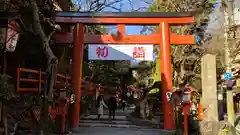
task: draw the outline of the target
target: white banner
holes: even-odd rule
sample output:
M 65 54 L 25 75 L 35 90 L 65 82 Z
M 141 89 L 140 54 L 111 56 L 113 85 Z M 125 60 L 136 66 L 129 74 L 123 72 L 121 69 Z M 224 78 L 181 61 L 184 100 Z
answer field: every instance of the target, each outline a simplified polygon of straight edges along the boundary
M 7 39 L 6 47 L 6 51 L 10 52 L 14 52 L 16 48 L 18 39 L 19 37 L 19 33 L 15 30 L 12 28 L 8 28 Z
M 91 60 L 138 60 L 151 61 L 155 60 L 152 58 L 154 57 L 153 52 L 153 45 L 149 44 L 150 45 L 116 45 L 108 44 L 104 45 L 94 44 L 89 44 L 88 47 L 88 59 Z

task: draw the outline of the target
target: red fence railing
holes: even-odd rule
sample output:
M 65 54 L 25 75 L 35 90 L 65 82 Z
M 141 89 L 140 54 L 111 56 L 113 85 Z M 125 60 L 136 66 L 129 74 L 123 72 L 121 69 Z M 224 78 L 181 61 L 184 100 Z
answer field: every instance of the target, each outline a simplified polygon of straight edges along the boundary
M 35 70 L 23 68 L 17 68 L 17 86 L 16 88 L 17 92 L 37 92 L 42 89 L 44 82 L 45 73 L 40 70 Z M 88 83 L 90 82 L 83 81 L 82 86 L 81 96 L 92 96 L 96 94 L 96 90 L 97 90 L 101 93 L 103 92 L 105 88 L 102 85 L 98 84 L 93 84 L 94 86 L 93 90 L 91 90 L 90 91 Z M 56 79 L 54 87 L 57 88 L 61 88 L 70 87 L 71 83 L 71 77 L 60 74 L 56 74 Z
M 17 68 L 17 86 L 16 88 L 17 92 L 36 92 L 40 90 L 41 90 L 42 86 L 44 83 L 44 77 L 45 73 L 40 70 L 36 70 L 21 68 Z M 62 75 L 63 74 L 58 74 L 57 73 L 56 78 L 55 86 L 70 86 L 71 77 Z

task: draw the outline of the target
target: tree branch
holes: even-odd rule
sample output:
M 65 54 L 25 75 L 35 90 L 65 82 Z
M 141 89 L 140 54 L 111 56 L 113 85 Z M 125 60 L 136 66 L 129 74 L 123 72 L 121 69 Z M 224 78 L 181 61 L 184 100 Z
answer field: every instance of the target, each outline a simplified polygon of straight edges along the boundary
M 96 11 L 101 11 L 105 8 L 109 7 L 114 8 L 112 7 L 111 6 L 118 3 L 122 1 L 123 0 L 115 0 L 109 3 L 106 3 L 101 6 L 97 8 L 96 7 Z M 115 7 L 118 11 L 119 9 L 118 10 L 115 6 L 114 9 Z
M 45 128 L 47 124 L 46 125 L 47 120 L 48 114 L 48 100 L 52 100 L 53 96 L 52 98 L 53 88 L 57 72 L 57 67 L 58 61 L 56 57 L 53 53 L 49 45 L 49 41 L 52 35 L 52 33 L 47 37 L 44 32 L 41 25 L 40 20 L 39 12 L 40 14 L 40 12 L 35 0 L 29 0 L 30 6 L 32 10 L 33 28 L 34 31 L 39 38 L 42 46 L 43 52 L 48 61 L 47 64 L 46 74 L 45 81 L 45 88 L 42 92 L 41 90 L 42 95 L 41 95 L 43 99 L 40 101 L 42 101 L 41 106 L 41 110 L 40 114 L 41 116 L 41 120 L 45 125 L 41 124 L 41 133 L 43 130 L 44 134 L 47 134 Z
M 38 35 L 40 38 L 41 43 L 42 41 L 42 46 L 45 56 L 49 59 L 56 59 L 56 58 L 51 49 L 49 45 L 49 41 L 47 39 L 47 37 L 46 37 L 44 32 L 41 26 L 39 14 L 39 10 L 35 0 L 29 0 L 32 10 L 33 16 L 32 14 L 33 20 L 33 29 L 37 36 Z
M 48 36 L 47 39 L 48 43 L 49 42 L 54 34 L 55 34 L 56 30 L 55 28 Z

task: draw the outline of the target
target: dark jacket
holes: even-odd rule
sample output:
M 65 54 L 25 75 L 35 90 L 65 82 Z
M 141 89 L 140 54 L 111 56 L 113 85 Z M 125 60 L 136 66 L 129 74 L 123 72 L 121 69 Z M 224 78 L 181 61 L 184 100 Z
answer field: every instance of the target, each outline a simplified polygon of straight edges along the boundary
M 111 109 L 116 109 L 117 107 L 117 101 L 116 97 L 112 96 L 111 96 L 108 102 L 108 108 Z

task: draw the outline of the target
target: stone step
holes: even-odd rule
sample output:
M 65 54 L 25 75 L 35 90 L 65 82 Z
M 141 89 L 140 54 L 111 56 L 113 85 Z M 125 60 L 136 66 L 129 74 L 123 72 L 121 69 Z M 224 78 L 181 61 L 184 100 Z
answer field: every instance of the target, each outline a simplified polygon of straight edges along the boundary
M 122 111 L 123 110 L 118 110 L 115 112 L 115 116 L 124 116 L 129 113 L 132 112 L 128 110 Z M 89 113 L 92 115 L 97 115 L 97 112 L 95 111 Z M 108 115 L 109 111 L 108 113 L 108 110 L 104 110 L 104 115 Z
M 80 118 L 80 120 L 97 120 L 97 115 L 91 115 L 87 116 Z M 115 120 L 120 121 L 128 120 L 127 119 L 127 117 L 125 116 L 115 116 Z M 109 120 L 109 116 L 108 115 L 104 115 L 99 118 L 102 120 Z
M 102 127 L 117 128 L 126 128 L 141 129 L 163 129 L 163 128 L 155 126 L 137 125 L 131 124 L 132 123 L 127 124 L 123 124 L 125 123 L 121 124 L 119 123 L 115 124 L 99 123 L 79 123 L 79 127 Z
M 124 123 L 120 124 L 120 123 L 111 124 L 113 123 L 108 124 L 110 123 L 85 123 L 81 122 L 80 124 L 79 122 L 79 127 L 103 127 L 118 128 L 127 128 L 142 129 L 163 129 L 163 125 L 157 125 L 159 126 L 155 125 L 156 126 L 152 125 L 147 125 L 143 124 L 135 125 L 132 123 L 127 123 L 129 124 Z
M 80 123 L 79 126 L 82 127 L 104 127 L 119 128 L 131 128 L 142 129 L 143 127 L 135 125 L 121 124 L 111 124 L 97 123 Z
M 142 128 L 140 126 L 132 125 L 131 124 L 128 120 L 127 122 L 126 116 L 115 116 L 115 120 L 113 120 L 109 119 L 108 115 L 104 115 L 100 117 L 100 120 L 97 120 L 97 115 L 91 115 L 80 119 L 79 126 L 82 127 L 103 127 L 120 128 L 134 128 L 138 129 Z
M 128 121 L 123 121 L 109 120 L 80 120 L 79 124 L 80 123 L 86 123 L 93 124 L 91 123 L 100 124 L 98 123 L 103 124 L 132 124 Z
M 141 119 L 132 117 L 129 117 L 127 118 L 128 120 L 129 121 L 133 124 L 140 126 L 145 126 L 143 127 L 147 126 L 146 127 L 156 128 L 160 129 L 158 128 L 163 129 L 164 127 L 164 123 L 160 121 L 154 120 Z
M 136 120 L 123 119 L 109 120 L 108 117 L 105 116 L 105 119 L 103 119 L 97 120 L 96 117 L 92 118 L 92 115 L 90 118 L 86 119 L 81 119 L 79 122 L 79 126 L 82 127 L 106 127 L 123 128 L 134 128 L 138 129 L 142 128 L 147 129 L 163 129 L 163 123 L 153 123 L 148 121 Z

